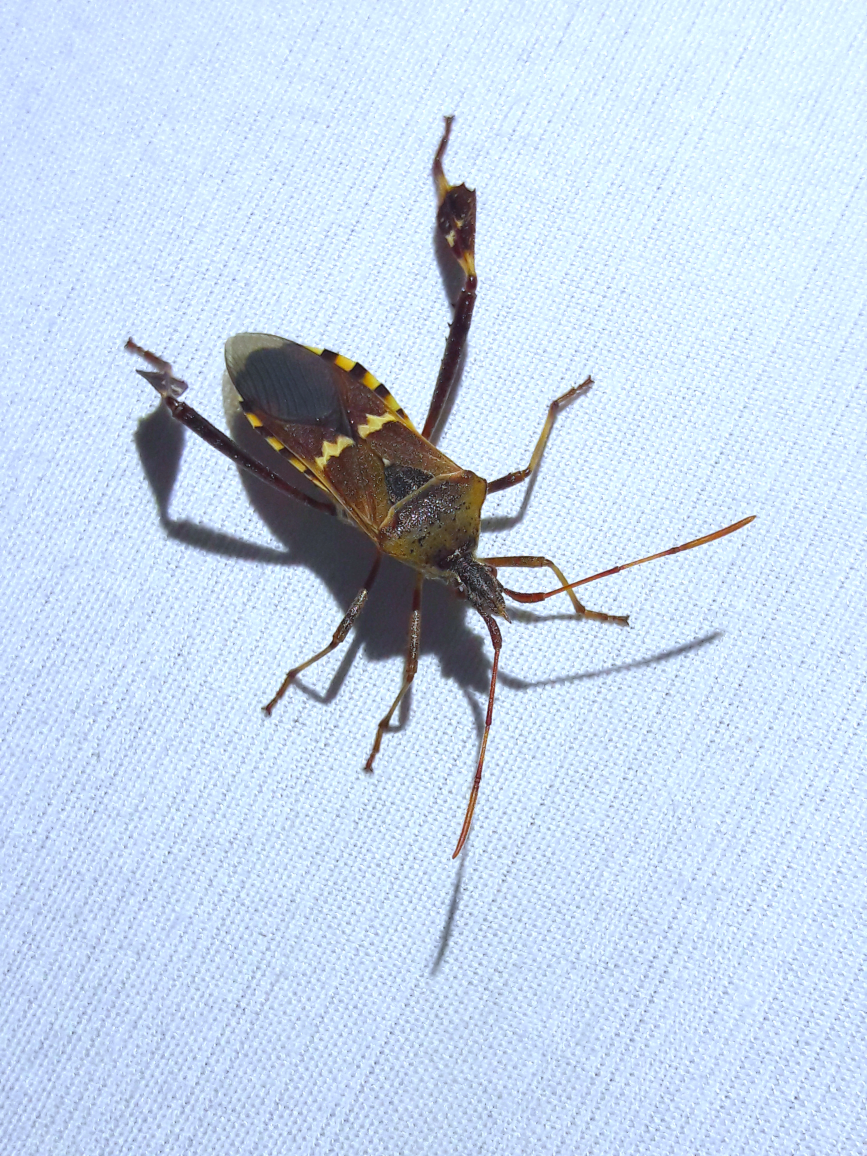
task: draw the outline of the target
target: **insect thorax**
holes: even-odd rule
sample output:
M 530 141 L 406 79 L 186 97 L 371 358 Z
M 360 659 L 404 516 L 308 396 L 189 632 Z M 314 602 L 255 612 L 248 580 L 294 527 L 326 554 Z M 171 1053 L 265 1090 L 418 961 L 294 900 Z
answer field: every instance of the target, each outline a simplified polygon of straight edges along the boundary
M 379 530 L 378 543 L 383 552 L 424 573 L 426 577 L 443 581 L 458 588 L 476 608 L 484 613 L 505 616 L 502 591 L 494 571 L 474 557 L 479 541 L 481 511 L 486 491 L 486 482 L 468 470 L 434 478 L 394 504 Z

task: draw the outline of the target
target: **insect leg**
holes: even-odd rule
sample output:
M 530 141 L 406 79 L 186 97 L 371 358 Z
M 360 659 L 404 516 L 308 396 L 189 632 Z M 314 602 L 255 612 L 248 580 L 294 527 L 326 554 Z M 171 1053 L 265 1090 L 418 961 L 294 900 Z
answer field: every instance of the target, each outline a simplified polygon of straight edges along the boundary
M 371 752 L 364 769 L 368 771 L 372 770 L 374 761 L 380 749 L 383 736 L 389 726 L 395 712 L 411 685 L 417 671 L 420 641 L 421 621 L 421 604 L 423 576 L 417 573 L 414 589 L 403 680 L 400 689 L 387 714 L 379 723 Z
M 478 796 L 488 738 L 492 722 L 494 699 L 497 681 L 499 659 L 502 643 L 502 635 L 496 622 L 492 617 L 483 614 L 493 645 L 494 653 L 488 703 L 485 724 L 476 771 L 468 804 L 458 842 L 452 857 L 456 858 L 463 847 L 469 832 Z
M 542 430 L 532 454 L 529 465 L 524 469 L 511 472 L 487 484 L 487 494 L 504 490 L 520 483 L 530 477 L 538 467 L 551 431 L 555 417 L 559 409 L 593 384 L 592 378 L 588 376 L 583 382 L 573 387 L 550 404 Z
M 323 649 L 301 664 L 288 672 L 275 695 L 262 710 L 269 716 L 298 674 L 332 651 L 343 642 L 364 607 L 370 590 L 376 578 L 380 566 L 382 554 L 377 553 L 372 567 L 364 584 L 357 594 L 333 635 L 331 642 Z
M 136 354 L 153 366 L 153 370 L 140 370 L 136 371 L 159 392 L 173 416 L 213 447 L 221 452 L 233 462 L 280 491 L 313 508 L 329 514 L 337 514 L 337 508 L 332 502 L 311 497 L 256 460 L 194 409 L 180 400 L 180 396 L 187 388 L 187 384 L 173 376 L 171 365 L 129 339 L 125 346 L 127 350 Z
M 562 584 L 561 589 L 555 592 L 567 592 L 577 615 L 596 621 L 611 622 L 622 625 L 628 625 L 628 616 L 609 615 L 587 609 L 576 597 L 572 588 L 575 584 L 569 584 L 560 568 L 550 560 L 540 556 L 515 556 L 480 559 L 484 563 L 495 567 L 536 568 L 547 567 L 553 571 Z M 542 600 L 532 595 L 525 596 L 509 590 L 504 590 L 508 596 L 519 602 L 525 602 Z
M 445 119 L 445 129 L 436 153 L 433 165 L 433 173 L 438 199 L 437 226 L 466 275 L 450 328 L 436 384 L 422 433 L 425 438 L 430 438 L 450 394 L 471 323 L 476 298 L 477 280 L 474 259 L 476 193 L 462 184 L 455 186 L 449 184 L 443 171 L 442 160 L 449 140 L 452 118 L 448 115 Z
M 573 583 L 564 583 L 561 587 L 551 591 L 525 594 L 505 589 L 504 593 L 511 598 L 522 603 L 536 603 L 564 592 L 571 593 L 577 587 L 605 577 L 614 575 L 632 567 L 679 553 L 720 539 L 746 526 L 755 520 L 755 516 L 748 516 L 731 525 L 688 542 L 627 563 L 618 565 Z M 518 564 L 527 564 L 533 561 L 526 559 L 488 559 L 488 563 L 497 563 L 501 565 Z M 558 569 L 548 562 L 562 582 L 563 577 Z M 535 564 L 545 564 L 545 559 L 538 559 Z

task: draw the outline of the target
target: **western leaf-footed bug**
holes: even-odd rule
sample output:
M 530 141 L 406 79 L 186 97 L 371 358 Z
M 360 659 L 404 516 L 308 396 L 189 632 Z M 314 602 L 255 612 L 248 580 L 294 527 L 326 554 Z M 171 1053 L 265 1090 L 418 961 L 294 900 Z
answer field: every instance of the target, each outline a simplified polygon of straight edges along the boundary
M 129 340 L 125 348 L 143 358 L 151 368 L 137 371 L 158 390 L 173 416 L 240 466 L 300 502 L 329 514 L 342 514 L 373 541 L 377 551 L 371 570 L 327 646 L 290 671 L 264 710 L 269 715 L 297 675 L 340 645 L 363 609 L 384 554 L 394 557 L 416 571 L 403 681 L 397 695 L 379 724 L 365 770 L 371 770 L 383 737 L 417 670 L 420 641 L 422 587 L 426 578 L 446 582 L 482 616 L 493 644 L 493 659 L 484 728 L 468 805 L 453 858 L 459 854 L 469 833 L 479 791 L 493 711 L 502 638 L 497 618 L 509 620 L 504 599 L 533 604 L 565 592 L 578 616 L 626 625 L 628 618 L 589 610 L 579 602 L 574 589 L 631 567 L 697 547 L 730 534 L 755 520 L 751 517 L 679 545 L 570 583 L 553 560 L 536 555 L 478 558 L 480 518 L 486 496 L 526 481 L 539 466 L 557 411 L 592 383 L 590 376 L 552 401 L 528 465 L 488 482 L 453 462 L 432 443 L 434 431 L 453 388 L 472 318 L 478 288 L 474 256 L 476 191 L 447 183 L 442 164 L 453 120 L 448 116 L 432 167 L 438 202 L 437 225 L 464 276 L 428 413 L 420 434 L 385 386 L 360 364 L 328 350 L 301 345 L 273 335 L 244 333 L 228 339 L 225 352 L 227 369 L 248 420 L 272 447 L 308 478 L 321 496 L 314 497 L 291 484 L 254 458 L 180 399 L 188 385 L 173 375 L 171 364 Z M 525 594 L 502 586 L 497 570 L 514 567 L 551 569 L 560 584 L 553 590 Z

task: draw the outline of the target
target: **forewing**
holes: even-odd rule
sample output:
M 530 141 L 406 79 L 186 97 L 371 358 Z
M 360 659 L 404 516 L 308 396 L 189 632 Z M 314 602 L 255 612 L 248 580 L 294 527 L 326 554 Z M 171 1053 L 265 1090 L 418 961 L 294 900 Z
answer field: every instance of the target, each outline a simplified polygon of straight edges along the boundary
M 388 390 L 361 365 L 332 352 L 299 345 L 274 335 L 242 334 L 229 339 L 226 346 L 226 365 L 251 424 L 302 472 L 340 503 L 373 538 L 391 506 L 433 476 L 452 473 L 459 468 L 420 436 Z

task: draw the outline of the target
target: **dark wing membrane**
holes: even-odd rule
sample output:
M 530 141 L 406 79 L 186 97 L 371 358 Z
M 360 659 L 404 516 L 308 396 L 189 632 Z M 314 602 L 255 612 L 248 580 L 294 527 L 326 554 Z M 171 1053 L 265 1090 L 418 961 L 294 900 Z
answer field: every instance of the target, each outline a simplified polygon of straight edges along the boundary
M 226 364 L 230 376 L 241 397 L 243 409 L 252 425 L 297 468 L 340 503 L 373 539 L 392 505 L 434 477 L 459 472 L 459 467 L 419 435 L 389 392 L 364 367 L 330 351 L 317 351 L 269 334 L 242 334 L 231 338 L 226 344 Z
M 225 353 L 228 372 L 242 399 L 261 413 L 282 422 L 322 427 L 348 436 L 351 432 L 341 400 L 339 388 L 340 369 L 306 347 L 271 335 L 245 333 L 229 338 Z

